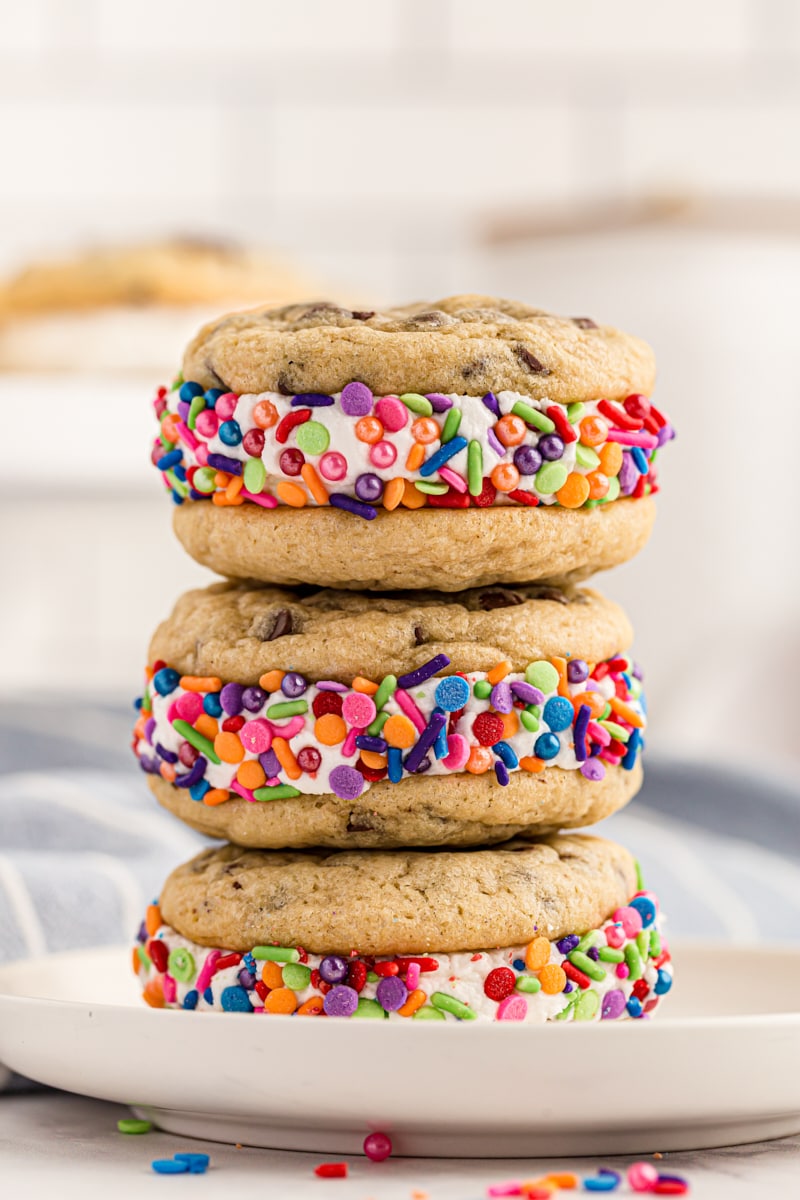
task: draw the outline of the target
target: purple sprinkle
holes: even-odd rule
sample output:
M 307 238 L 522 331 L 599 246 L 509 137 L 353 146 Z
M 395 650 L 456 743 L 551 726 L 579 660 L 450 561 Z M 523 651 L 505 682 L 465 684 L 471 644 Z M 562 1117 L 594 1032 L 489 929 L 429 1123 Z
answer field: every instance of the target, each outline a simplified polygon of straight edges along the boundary
M 620 1017 L 626 1006 L 626 1000 L 623 990 L 615 989 L 606 993 L 602 1000 L 601 1015 L 601 1020 L 616 1019 Z
M 253 989 L 255 984 L 255 975 L 246 968 L 242 968 L 238 974 L 238 983 L 244 988 L 249 991 Z
M 296 699 L 303 695 L 306 691 L 308 687 L 307 682 L 303 676 L 296 672 L 287 672 L 284 676 L 281 683 L 281 690 L 289 699 Z
M 319 967 L 319 972 L 320 976 L 326 983 L 333 984 L 343 983 L 347 978 L 349 969 L 347 961 L 341 957 L 336 955 L 328 955 L 321 960 Z
M 176 775 L 173 782 L 176 787 L 187 788 L 191 788 L 200 782 L 204 776 L 207 765 L 207 760 L 202 756 L 198 756 L 194 764 L 189 772 L 181 776 Z
M 502 459 L 505 456 L 506 450 L 500 442 L 492 429 L 487 430 L 487 440 L 489 445 L 496 455 L 498 457 Z
M 446 726 L 448 718 L 444 713 L 434 711 L 427 726 L 420 735 L 418 740 L 404 760 L 404 769 L 409 773 L 415 773 L 420 767 L 423 759 L 439 735 L 440 731 Z
M 426 755 L 421 761 L 417 767 L 415 773 L 418 774 L 422 774 L 431 768 L 431 763 L 429 757 Z
M 565 993 L 571 992 L 575 986 L 569 981 L 567 981 L 562 991 Z
M 217 453 L 208 453 L 207 465 L 213 469 L 222 471 L 239 476 L 243 471 L 242 463 L 237 460 L 228 457 Z
M 602 780 L 605 776 L 605 767 L 597 758 L 593 757 L 583 762 L 580 768 L 582 775 L 589 780 L 595 782 Z
M 426 394 L 426 397 L 430 402 L 434 412 L 444 412 L 450 409 L 453 405 L 452 399 L 448 396 L 437 393 Z
M 334 681 L 322 680 L 324 681 L 318 681 L 315 685 L 319 691 L 330 691 L 342 693 L 346 692 L 349 690 L 347 686 Z
M 145 922 L 143 920 L 140 926 L 136 940 L 140 943 L 145 943 L 148 939 L 148 935 Z
M 388 745 L 384 739 L 367 735 L 360 735 L 355 738 L 357 748 L 377 753 L 386 753 Z
M 291 402 L 291 406 L 296 407 L 317 407 L 330 406 L 334 404 L 333 397 L 327 394 L 313 393 L 299 394 L 294 396 Z
M 582 704 L 575 719 L 573 732 L 574 742 L 574 750 L 577 761 L 582 762 L 586 762 L 586 738 L 591 711 L 588 705 Z
M 366 520 L 373 520 L 377 515 L 377 509 L 367 504 L 361 502 L 341 493 L 330 493 L 329 498 L 330 504 L 335 507 L 345 510 Z
M 587 951 L 588 956 L 594 961 L 599 961 L 599 948 L 592 946 Z
M 190 404 L 184 401 L 179 401 L 177 407 L 178 414 L 183 422 L 187 422 L 190 411 Z
M 156 725 L 155 719 L 151 716 L 144 725 L 144 734 L 145 740 L 152 745 L 152 738 Z
M 258 712 L 263 706 L 267 698 L 267 693 L 261 688 L 257 686 L 251 686 L 244 689 L 242 693 L 241 701 L 243 708 L 252 713 Z
M 513 697 L 511 687 L 507 681 L 503 680 L 498 683 L 493 687 L 490 698 L 491 704 L 497 712 L 504 713 L 510 713 L 513 708 Z
M 536 448 L 526 445 L 522 445 L 517 448 L 514 453 L 514 464 L 521 475 L 531 476 L 536 474 L 540 467 L 542 462 L 542 456 Z
M 643 673 L 641 668 L 638 664 L 634 663 L 632 669 L 632 673 L 635 678 L 640 681 L 643 679 Z
M 383 977 L 376 989 L 376 998 L 383 1009 L 388 1012 L 395 1011 L 402 1007 L 408 996 L 408 990 L 405 984 L 397 975 Z
M 156 774 L 160 774 L 160 770 L 159 763 L 157 758 L 141 754 L 139 757 L 140 768 L 147 773 Z
M 657 437 L 657 448 L 660 448 L 669 441 L 675 438 L 675 432 L 673 428 L 670 424 L 665 424 L 659 431 Z
M 342 389 L 340 401 L 342 410 L 346 415 L 354 417 L 361 417 L 371 413 L 373 405 L 373 395 L 370 389 L 365 384 L 358 382 L 351 382 Z
M 569 683 L 579 683 L 584 681 L 588 678 L 589 672 L 588 665 L 584 660 L 578 659 L 572 659 L 567 664 L 567 675 Z
M 439 654 L 411 672 L 398 677 L 397 686 L 406 689 L 417 686 L 433 676 L 445 667 L 449 665 L 451 660 L 445 654 Z
M 176 763 L 178 760 L 178 755 L 168 750 L 159 742 L 155 746 L 158 755 L 165 761 L 169 763 Z
M 377 501 L 383 494 L 384 486 L 380 477 L 373 473 L 368 472 L 360 474 L 356 479 L 355 486 L 356 496 L 362 501 L 367 503 Z
M 220 703 L 224 712 L 231 716 L 235 716 L 240 714 L 242 708 L 243 688 L 239 683 L 228 683 L 223 686 L 220 693 Z
M 340 798 L 346 800 L 354 800 L 360 795 L 364 788 L 365 782 L 364 778 L 359 771 L 343 764 L 332 769 L 329 775 L 328 780 L 331 791 Z
M 556 943 L 558 949 L 561 954 L 566 956 L 574 950 L 580 944 L 580 937 L 577 935 L 567 935 Z
M 538 446 L 538 450 L 542 457 L 549 461 L 557 461 L 563 456 L 565 445 L 564 441 L 556 434 L 550 434 L 539 439 Z
M 494 768 L 497 780 L 500 786 L 508 786 L 510 779 L 508 770 L 505 764 L 499 759 L 495 761 Z
M 620 490 L 623 495 L 629 495 L 635 488 L 639 477 L 639 473 L 637 469 L 632 455 L 626 450 L 623 454 L 623 461 L 618 475 L 620 486 Z
M 513 694 L 525 704 L 540 705 L 544 704 L 544 694 L 537 688 L 523 681 L 511 682 L 510 688 Z
M 273 750 L 269 749 L 259 755 L 259 762 L 265 772 L 267 779 L 272 779 L 278 776 L 281 769 L 281 764 Z
M 355 989 L 345 985 L 334 986 L 325 996 L 323 1003 L 324 1010 L 327 1015 L 333 1017 L 351 1017 L 358 1007 L 358 994 Z
M 501 415 L 499 404 L 495 396 L 492 392 L 487 392 L 482 398 L 483 404 L 499 419 Z

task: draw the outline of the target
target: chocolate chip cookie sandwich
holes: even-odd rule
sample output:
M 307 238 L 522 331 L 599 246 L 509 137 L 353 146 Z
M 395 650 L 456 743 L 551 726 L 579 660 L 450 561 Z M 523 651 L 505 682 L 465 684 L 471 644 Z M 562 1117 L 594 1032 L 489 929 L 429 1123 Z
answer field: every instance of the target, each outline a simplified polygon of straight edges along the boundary
M 623 806 L 641 785 L 641 753 L 646 717 L 640 674 L 628 653 L 633 633 L 623 610 L 591 589 L 535 585 L 476 589 L 462 593 L 393 595 L 328 591 L 296 591 L 230 581 L 185 594 L 152 638 L 146 687 L 134 733 L 133 748 L 159 802 L 189 824 L 208 834 L 251 847 L 382 847 L 481 844 L 594 823 Z
M 455 851 L 266 852 L 227 846 L 206 851 L 173 872 L 164 885 L 159 904 L 149 907 L 132 958 L 146 1001 L 155 1007 L 251 1014 L 406 1020 L 529 1022 L 611 1020 L 650 1017 L 672 985 L 672 969 L 656 896 L 642 889 L 634 859 L 621 846 L 593 837 L 566 835 L 539 842 L 513 841 L 497 848 Z
M 560 318 L 516 302 L 480 296 L 462 296 L 382 311 L 354 311 L 319 303 L 233 314 L 205 326 L 189 345 L 175 386 L 160 389 L 154 404 L 160 427 L 151 457 L 178 506 L 174 516 L 177 535 L 192 557 L 223 575 L 288 585 L 304 583 L 341 588 L 435 588 L 451 592 L 492 583 L 577 579 L 629 559 L 645 544 L 653 525 L 657 450 L 674 436 L 668 420 L 651 401 L 655 365 L 650 348 L 639 339 L 584 318 Z

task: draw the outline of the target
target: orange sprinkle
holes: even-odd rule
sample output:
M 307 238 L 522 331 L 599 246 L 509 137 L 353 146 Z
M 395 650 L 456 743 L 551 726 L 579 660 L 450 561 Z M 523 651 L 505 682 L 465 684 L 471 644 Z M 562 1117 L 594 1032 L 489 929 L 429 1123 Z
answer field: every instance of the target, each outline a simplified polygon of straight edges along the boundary
M 421 989 L 417 988 L 409 994 L 404 1004 L 397 1010 L 400 1016 L 407 1017 L 411 1017 L 425 1002 L 427 998 L 427 993 Z
M 275 989 L 283 987 L 282 967 L 278 962 L 270 961 L 266 961 L 262 969 L 261 978 L 264 984 L 271 989 Z
M 154 937 L 158 930 L 163 923 L 161 912 L 158 905 L 149 905 L 146 910 L 145 923 L 147 932 L 150 937 Z
M 223 762 L 234 764 L 239 763 L 243 760 L 245 752 L 239 736 L 235 733 L 221 730 L 214 739 L 214 748 L 217 754 Z
M 487 673 L 487 681 L 493 686 L 503 680 L 511 670 L 513 663 L 509 660 L 504 660 L 499 663 Z
M 275 669 L 265 673 L 259 680 L 260 686 L 265 690 L 271 693 L 279 690 L 285 674 L 282 670 Z
M 392 747 L 402 749 L 410 748 L 416 740 L 416 728 L 407 716 L 401 714 L 393 714 L 385 723 L 382 730 L 382 736 Z
M 516 712 L 512 710 L 511 712 L 504 714 L 498 714 L 501 718 L 504 727 L 503 740 L 507 740 L 515 736 L 519 729 L 519 719 Z
M 525 953 L 525 962 L 528 969 L 532 971 L 539 971 L 550 961 L 551 947 L 549 939 L 543 936 L 535 937 L 527 946 Z
M 523 756 L 519 761 L 520 767 L 524 770 L 535 773 L 539 773 L 543 770 L 545 765 L 544 761 L 534 756 Z
M 644 719 L 631 706 L 614 696 L 609 699 L 608 702 L 612 710 L 619 716 L 636 728 L 644 728 Z
M 568 687 L 567 668 L 567 660 L 559 656 L 551 656 L 549 660 L 552 665 L 557 671 L 559 675 L 558 694 L 569 699 L 570 695 Z
M 281 481 L 277 483 L 275 490 L 279 498 L 286 504 L 292 507 L 301 508 L 307 505 L 308 501 L 308 497 L 304 490 L 297 484 L 287 481 Z
M 548 1174 L 545 1178 L 545 1182 L 563 1190 L 573 1190 L 579 1186 L 579 1177 L 573 1173 L 565 1172 L 556 1172 Z
M 264 1007 L 267 1012 L 284 1014 L 286 1015 L 294 1013 L 297 1008 L 297 996 L 293 990 L 283 987 L 278 987 L 268 993 L 264 1001 Z
M 224 492 L 218 492 L 214 492 L 211 498 L 214 505 L 219 506 L 229 506 L 229 502 Z
M 324 1015 L 324 1002 L 322 996 L 312 996 L 299 1007 L 296 1011 L 296 1015 L 300 1016 L 305 1015 L 313 1016 L 318 1015 Z
M 590 447 L 598 446 L 606 440 L 609 427 L 606 421 L 598 416 L 587 416 L 581 420 L 579 426 L 580 440 L 583 445 Z
M 416 443 L 423 445 L 428 445 L 439 439 L 441 435 L 441 431 L 437 422 L 431 418 L 427 417 L 423 417 L 413 421 L 410 432 Z
M 411 481 L 406 480 L 403 497 L 401 502 L 404 507 L 411 509 L 419 509 L 427 504 L 427 496 L 423 493 L 419 491 Z
M 362 676 L 358 675 L 352 681 L 352 685 L 353 690 L 369 695 L 374 695 L 378 690 L 378 685 Z
M 236 498 L 241 490 L 243 485 L 243 477 L 234 475 L 230 479 L 225 491 L 226 498 L 229 502 L 233 502 Z
M 586 478 L 589 485 L 589 499 L 601 499 L 606 496 L 609 490 L 609 478 L 598 469 L 587 474 Z
M 546 994 L 554 995 L 562 992 L 567 981 L 567 977 L 563 969 L 560 965 L 553 963 L 548 963 L 540 970 L 539 977 L 542 991 Z
M 226 789 L 210 789 L 203 797 L 203 803 L 208 806 L 216 806 L 227 801 L 231 798 L 231 793 Z
M 577 715 L 581 707 L 585 705 L 589 708 L 591 718 L 597 718 L 605 711 L 606 701 L 602 695 L 598 692 L 593 690 L 588 690 L 573 697 L 572 702 L 576 715 Z
M 165 1002 L 162 985 L 160 977 L 156 977 L 148 981 L 143 991 L 143 997 L 145 1001 L 150 1007 L 157 1008 L 161 1008 L 165 1007 Z
M 360 758 L 364 765 L 374 770 L 380 770 L 386 768 L 387 764 L 387 759 L 386 755 L 376 752 L 365 750 L 360 751 Z
M 179 439 L 177 424 L 178 418 L 173 414 L 167 414 L 164 418 L 161 424 L 161 431 L 171 442 L 176 443 Z
M 398 477 L 388 482 L 385 489 L 383 497 L 383 505 L 386 510 L 391 511 L 398 507 L 402 500 L 404 495 L 406 480 Z
M 347 734 L 347 726 L 343 719 L 335 713 L 325 713 L 316 720 L 314 727 L 314 737 L 323 744 L 331 746 L 339 744 L 344 741 Z
M 589 497 L 590 485 L 586 477 L 578 472 L 571 472 L 564 484 L 556 493 L 557 498 L 562 507 L 573 509 L 581 507 Z
M 152 680 L 155 673 L 154 668 L 148 665 L 145 670 L 145 675 L 148 681 Z
M 144 715 L 140 715 L 135 723 L 133 731 L 134 738 L 139 739 L 143 739 L 145 736 L 145 727 L 147 723 L 147 719 Z
M 253 412 L 253 420 L 255 425 L 262 429 L 266 429 L 271 427 L 277 423 L 278 417 L 277 408 L 268 400 L 261 400 L 255 406 Z
M 273 737 L 272 747 L 287 776 L 291 779 L 299 779 L 302 773 L 295 756 L 287 740 L 281 737 Z
M 384 428 L 380 420 L 373 416 L 364 416 L 357 421 L 355 428 L 355 432 L 356 436 L 359 440 L 368 444 L 375 444 L 381 441 L 384 435 Z
M 406 469 L 412 472 L 417 471 L 423 463 L 425 459 L 425 450 L 424 445 L 420 442 L 415 442 L 409 451 L 405 465 Z
M 471 748 L 465 768 L 468 772 L 476 774 L 482 774 L 489 770 L 492 764 L 492 754 L 487 748 L 479 746 L 475 746 Z
M 253 759 L 242 762 L 237 771 L 236 778 L 241 785 L 251 791 L 263 786 L 266 781 L 266 773 L 258 760 Z
M 229 482 L 231 477 L 227 472 L 221 471 L 216 471 L 214 480 L 215 487 L 225 489 Z
M 171 764 L 166 762 L 162 762 L 159 769 L 161 775 L 166 781 L 171 782 L 176 778 L 176 772 L 175 767 Z
M 510 463 L 500 463 L 491 471 L 491 480 L 497 490 L 504 493 L 510 492 L 516 489 L 520 480 L 520 474 L 516 467 Z
M 623 451 L 621 445 L 615 442 L 607 442 L 601 449 L 597 451 L 600 461 L 599 468 L 606 476 L 610 478 L 618 474 L 623 462 Z
M 525 440 L 527 433 L 527 428 L 524 421 L 518 416 L 514 414 L 506 414 L 494 425 L 494 431 L 498 439 L 504 446 L 509 447 L 519 445 Z
M 138 975 L 140 969 L 142 965 L 138 952 L 138 948 L 134 946 L 132 953 L 132 967 L 134 975 Z
M 206 677 L 184 676 L 180 678 L 180 685 L 185 691 L 196 692 L 212 692 L 221 690 L 222 686 L 222 680 L 217 677 Z
M 301 469 L 301 475 L 308 488 L 310 493 L 319 505 L 326 505 L 329 500 L 328 492 L 313 465 L 306 462 Z

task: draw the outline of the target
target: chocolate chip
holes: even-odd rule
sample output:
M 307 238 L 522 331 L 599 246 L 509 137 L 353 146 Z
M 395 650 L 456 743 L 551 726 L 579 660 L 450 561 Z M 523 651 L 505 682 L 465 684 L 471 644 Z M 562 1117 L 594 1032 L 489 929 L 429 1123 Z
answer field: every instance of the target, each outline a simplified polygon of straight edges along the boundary
M 282 609 L 275 613 L 270 613 L 260 618 L 256 618 L 249 629 L 249 636 L 256 637 L 263 642 L 271 641 L 293 632 L 293 620 L 292 613 L 287 609 Z
M 573 317 L 571 319 L 575 325 L 582 329 L 597 329 L 598 325 L 591 318 L 585 317 Z
M 463 366 L 461 369 L 462 376 L 467 379 L 476 374 L 482 374 L 485 370 L 487 366 L 487 359 L 484 357 L 473 361 Z
M 416 645 L 424 644 L 425 638 L 423 630 L 421 626 L 415 625 L 413 631 Z
M 365 321 L 375 316 L 375 311 L 355 311 L 351 314 L 353 319 L 361 321 Z
M 243 886 L 238 880 L 234 880 L 231 887 L 235 890 L 241 890 Z
M 521 344 L 513 348 L 513 352 L 519 360 L 531 373 L 541 375 L 550 375 L 550 370 L 544 365 Z
M 322 313 L 328 313 L 341 315 L 347 312 L 339 306 L 331 302 L 319 302 L 305 308 L 301 313 L 301 317 L 306 317 Z
M 533 599 L 548 600 L 559 603 L 563 605 L 569 605 L 575 597 L 569 595 L 557 587 L 546 585 L 529 588 L 529 597 Z
M 445 317 L 443 313 L 437 310 L 433 310 L 415 315 L 409 318 L 406 324 L 408 328 L 413 328 L 419 325 L 434 328 L 442 325 L 445 321 Z
M 490 611 L 501 608 L 518 605 L 524 602 L 524 598 L 517 593 L 504 590 L 498 590 L 489 592 L 482 593 L 479 598 L 480 607 L 485 611 Z
M 347 833 L 368 832 L 373 831 L 381 827 L 381 823 L 379 819 L 374 818 L 372 814 L 361 811 L 352 811 L 349 816 L 346 829 Z
M 207 359 L 204 363 L 206 370 L 213 378 L 214 386 L 223 388 L 226 392 L 230 390 L 224 381 L 212 367 Z
M 296 390 L 292 385 L 287 373 L 282 371 L 279 375 L 277 381 L 277 387 L 279 394 L 288 396 L 296 394 Z

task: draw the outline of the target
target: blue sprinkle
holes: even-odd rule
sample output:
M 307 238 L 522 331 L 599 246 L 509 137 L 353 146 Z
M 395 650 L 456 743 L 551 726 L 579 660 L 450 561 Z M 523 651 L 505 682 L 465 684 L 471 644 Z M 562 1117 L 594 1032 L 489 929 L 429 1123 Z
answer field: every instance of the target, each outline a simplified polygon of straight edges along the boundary
M 642 1016 L 643 1012 L 643 1007 L 637 996 L 631 996 L 626 1005 L 627 1011 L 631 1017 L 638 1018 Z
M 204 393 L 203 387 L 199 384 L 195 382 L 185 382 L 180 386 L 179 399 L 189 404 L 193 398 Z
M 243 987 L 234 985 L 224 988 L 221 994 L 220 1000 L 223 1010 L 231 1012 L 252 1012 L 252 1007 L 247 993 Z
M 649 471 L 649 465 L 647 457 L 641 447 L 635 446 L 630 448 L 631 455 L 640 475 L 647 475 Z
M 526 962 L 522 959 L 515 959 L 512 964 L 513 968 L 517 971 L 522 972 L 526 970 Z
M 142 706 L 142 697 L 138 697 L 133 701 L 133 706 L 136 711 L 140 711 Z
M 163 696 L 169 695 L 178 685 L 180 677 L 177 671 L 171 668 L 165 667 L 156 672 L 152 681 L 153 685 L 158 693 Z
M 534 752 L 536 756 L 546 761 L 554 758 L 560 753 L 561 745 L 559 738 L 553 733 L 542 733 L 536 740 L 534 747 Z
M 647 897 L 641 896 L 631 900 L 629 906 L 635 908 L 641 916 L 643 928 L 649 928 L 654 924 L 656 917 L 656 907 L 653 901 Z
M 445 722 L 441 728 L 434 744 L 434 755 L 437 760 L 445 758 L 449 753 L 447 726 Z M 437 707 L 434 711 L 438 713 L 442 713 L 441 708 Z
M 614 1191 L 619 1187 L 620 1178 L 604 1172 L 594 1177 L 585 1177 L 583 1180 L 583 1190 L 593 1192 L 609 1192 Z
M 156 1173 L 163 1174 L 174 1174 L 189 1173 L 189 1164 L 175 1159 L 152 1160 L 151 1166 Z
M 504 763 L 500 760 L 496 760 L 494 764 L 494 768 L 497 780 L 500 786 L 508 786 L 509 782 L 509 775 L 508 770 Z
M 511 770 L 517 768 L 519 763 L 518 757 L 513 748 L 506 741 L 498 741 L 492 748 L 507 768 Z
M 435 703 L 438 707 L 447 712 L 454 712 L 464 708 L 470 697 L 470 687 L 466 680 L 458 676 L 448 676 L 438 682 L 434 697 Z
M 199 999 L 199 995 L 197 989 L 193 989 L 186 993 L 184 998 L 182 1007 L 187 1010 L 194 1010 L 196 1007 Z
M 630 771 L 634 766 L 636 762 L 638 752 L 642 742 L 641 733 L 639 729 L 634 729 L 630 736 L 627 744 L 626 751 L 621 763 L 623 769 Z
M 189 788 L 189 793 L 193 801 L 201 801 L 208 790 L 210 790 L 210 786 L 207 780 L 203 779 Z
M 396 783 L 402 779 L 403 774 L 402 753 L 400 749 L 395 747 L 389 747 L 387 756 L 388 776 L 391 782 Z
M 180 464 L 174 468 L 174 473 L 177 479 L 181 481 L 181 482 L 185 482 L 187 473 L 185 467 Z
M 177 491 L 173 490 L 171 492 L 171 497 L 173 502 L 176 506 L 180 506 L 184 501 L 184 497 L 180 495 Z
M 420 475 L 426 477 L 435 473 L 443 465 L 467 447 L 468 443 L 466 438 L 457 436 L 441 447 L 419 468 Z
M 173 1156 L 175 1161 L 181 1163 L 187 1163 L 190 1173 L 197 1174 L 204 1174 L 208 1168 L 210 1161 L 209 1155 L 201 1153 L 177 1153 Z
M 663 995 L 669 992 L 672 986 L 672 976 L 662 969 L 659 969 L 656 983 L 654 987 L 655 994 L 659 995 Z
M 544 707 L 543 714 L 544 720 L 553 732 L 563 731 L 569 728 L 575 715 L 573 707 L 569 700 L 560 696 L 549 698 Z
M 219 397 L 224 394 L 223 389 L 215 388 L 207 390 L 204 395 L 204 398 L 208 407 L 214 407 Z
M 220 700 L 220 692 L 209 693 L 204 697 L 203 706 L 205 713 L 217 719 L 222 713 L 222 706 Z
M 242 440 L 242 436 L 241 429 L 237 421 L 231 419 L 222 423 L 219 427 L 218 434 L 223 443 L 229 446 L 237 446 Z
M 213 992 L 210 986 L 204 990 L 203 997 L 204 1001 L 210 1005 L 213 1005 Z
M 183 451 L 178 447 L 163 455 L 155 464 L 160 471 L 166 471 L 180 463 L 183 456 Z

